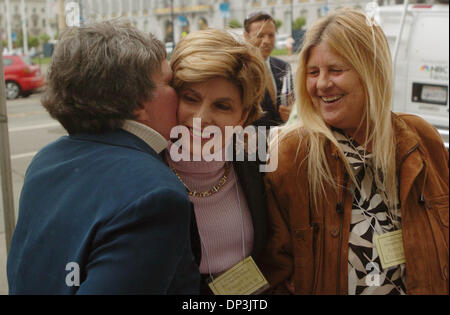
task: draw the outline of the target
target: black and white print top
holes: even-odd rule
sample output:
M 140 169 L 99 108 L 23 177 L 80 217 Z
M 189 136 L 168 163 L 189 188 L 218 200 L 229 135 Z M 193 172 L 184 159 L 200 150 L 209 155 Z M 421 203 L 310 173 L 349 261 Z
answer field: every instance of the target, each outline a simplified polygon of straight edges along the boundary
M 352 139 L 347 138 L 342 131 L 334 130 L 333 133 L 353 170 L 354 175 L 359 187 L 352 183 L 353 202 L 350 227 L 348 264 L 348 295 L 366 295 L 370 294 L 381 295 L 406 295 L 406 272 L 405 263 L 383 270 L 375 243 L 375 236 L 401 229 L 401 214 L 398 208 L 390 212 L 384 198 L 385 193 L 378 189 L 373 175 L 372 155 L 367 153 L 362 146 Z

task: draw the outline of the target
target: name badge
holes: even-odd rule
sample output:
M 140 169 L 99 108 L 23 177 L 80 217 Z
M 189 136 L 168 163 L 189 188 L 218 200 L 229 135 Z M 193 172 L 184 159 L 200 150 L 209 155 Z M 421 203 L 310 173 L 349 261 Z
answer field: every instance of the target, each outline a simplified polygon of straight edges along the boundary
M 397 230 L 397 231 L 386 233 L 381 235 L 375 236 L 375 242 L 382 266 L 383 269 L 398 265 L 406 262 L 404 251 L 402 234 L 402 230 Z
M 213 281 L 209 283 L 209 286 L 215 295 L 249 295 L 261 293 L 269 287 L 269 284 L 255 263 L 252 257 L 250 256 L 234 266 L 229 270 L 222 274 Z

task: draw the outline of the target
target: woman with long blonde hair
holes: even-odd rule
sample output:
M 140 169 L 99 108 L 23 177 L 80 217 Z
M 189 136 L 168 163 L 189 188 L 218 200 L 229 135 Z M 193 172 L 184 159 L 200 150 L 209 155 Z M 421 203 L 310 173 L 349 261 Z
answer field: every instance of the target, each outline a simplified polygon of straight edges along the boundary
M 392 67 L 390 51 L 384 33 L 376 23 L 357 10 L 347 8 L 338 10 L 319 20 L 308 30 L 300 56 L 296 80 L 297 104 L 300 121 L 283 129 L 278 140 L 272 143 L 271 154 L 278 154 L 278 170 L 265 176 L 271 222 L 270 237 L 264 268 L 274 292 L 304 294 L 387 294 L 448 293 L 448 153 L 435 129 L 417 116 L 391 113 L 392 85 Z

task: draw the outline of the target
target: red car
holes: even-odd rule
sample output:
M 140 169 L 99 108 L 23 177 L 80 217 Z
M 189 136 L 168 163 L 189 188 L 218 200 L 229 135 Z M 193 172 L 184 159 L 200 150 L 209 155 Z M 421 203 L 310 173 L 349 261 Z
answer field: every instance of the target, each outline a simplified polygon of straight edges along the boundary
M 44 85 L 44 79 L 38 66 L 34 65 L 29 57 L 17 55 L 4 55 L 3 57 L 6 92 L 6 96 L 9 100 L 18 98 L 21 95 L 25 97 L 30 95 L 36 90 L 40 88 Z

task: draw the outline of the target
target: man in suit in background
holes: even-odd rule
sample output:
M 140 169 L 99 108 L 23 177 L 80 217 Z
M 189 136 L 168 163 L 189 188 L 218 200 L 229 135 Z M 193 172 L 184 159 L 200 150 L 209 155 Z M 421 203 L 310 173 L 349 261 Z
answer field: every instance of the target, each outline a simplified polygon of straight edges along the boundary
M 265 114 L 262 118 L 254 123 L 254 125 L 261 126 L 277 126 L 287 121 L 289 117 L 292 107 L 292 95 L 286 99 L 290 99 L 289 104 L 284 104 L 282 94 L 283 78 L 287 76 L 290 80 L 288 79 L 290 90 L 293 94 L 293 84 L 291 68 L 289 64 L 280 59 L 270 56 L 275 46 L 276 32 L 276 26 L 275 21 L 269 13 L 262 11 L 257 11 L 248 15 L 244 22 L 244 37 L 249 42 L 260 49 L 262 55 L 265 60 L 272 80 L 273 86 L 269 87 L 261 104 L 263 110 Z
M 126 22 L 114 21 L 94 24 L 84 27 L 67 29 L 62 35 L 54 53 L 48 76 L 48 87 L 42 101 L 51 116 L 58 120 L 69 134 L 48 145 L 36 154 L 27 171 L 19 205 L 19 216 L 7 264 L 7 271 L 10 294 L 198 294 L 199 274 L 191 249 L 190 238 L 191 207 L 185 188 L 163 162 L 159 154 L 166 148 L 171 128 L 176 125 L 177 96 L 171 85 L 172 73 L 167 61 L 163 44 L 153 36 L 142 33 Z

